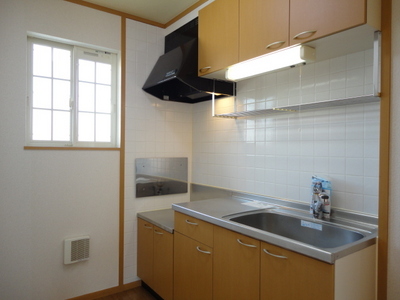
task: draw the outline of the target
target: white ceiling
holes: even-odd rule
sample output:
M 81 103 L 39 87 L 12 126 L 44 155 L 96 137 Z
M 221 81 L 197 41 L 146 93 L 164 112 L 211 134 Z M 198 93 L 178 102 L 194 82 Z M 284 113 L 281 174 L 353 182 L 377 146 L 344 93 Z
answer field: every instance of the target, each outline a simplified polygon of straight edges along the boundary
M 198 2 L 204 2 L 200 0 L 83 0 L 82 2 L 90 3 L 131 15 L 137 17 L 163 24 L 167 23 L 193 5 Z

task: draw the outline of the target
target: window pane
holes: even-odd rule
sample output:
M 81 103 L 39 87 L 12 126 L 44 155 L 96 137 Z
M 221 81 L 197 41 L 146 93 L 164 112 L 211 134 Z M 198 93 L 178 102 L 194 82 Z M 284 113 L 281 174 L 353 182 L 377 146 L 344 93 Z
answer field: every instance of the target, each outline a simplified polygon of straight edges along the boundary
M 35 140 L 47 140 L 47 141 L 51 140 L 51 111 L 47 110 L 33 109 L 32 116 L 32 139 Z
M 54 80 L 53 83 L 53 108 L 56 109 L 69 110 L 70 108 L 70 81 L 62 80 Z
M 97 85 L 96 88 L 96 112 L 109 113 L 111 112 L 111 88 L 110 86 L 102 85 Z
M 79 62 L 79 81 L 94 82 L 95 82 L 95 63 L 91 61 L 80 59 Z
M 111 140 L 111 116 L 108 114 L 96 114 L 96 141 L 99 142 L 110 142 Z
M 80 111 L 94 112 L 95 90 L 95 84 L 88 83 L 84 83 L 80 82 L 79 85 L 79 94 L 78 98 L 79 110 Z
M 51 90 L 52 92 L 51 85 L 51 79 L 36 77 L 34 77 L 33 80 L 33 100 L 32 98 L 33 107 L 38 108 L 51 108 Z
M 78 121 L 78 141 L 94 141 L 94 114 L 92 113 L 79 113 L 78 116 L 79 120 Z
M 53 77 L 63 79 L 67 79 L 68 81 L 71 77 L 71 51 L 67 50 L 54 48 L 53 51 Z
M 34 44 L 33 47 L 33 75 L 44 76 L 50 77 L 51 75 L 51 64 L 52 58 L 51 51 L 51 47 Z
M 53 140 L 56 141 L 69 141 L 70 139 L 70 112 L 58 111 L 54 111 L 53 114 Z
M 110 64 L 98 63 L 96 65 L 96 82 L 98 83 L 107 84 L 111 84 L 111 66 Z

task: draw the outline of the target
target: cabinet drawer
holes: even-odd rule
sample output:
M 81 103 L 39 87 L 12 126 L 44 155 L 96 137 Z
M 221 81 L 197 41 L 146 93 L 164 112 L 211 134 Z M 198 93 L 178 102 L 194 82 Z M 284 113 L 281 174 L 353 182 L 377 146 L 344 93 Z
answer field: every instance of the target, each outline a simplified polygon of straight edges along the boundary
M 213 225 L 209 223 L 187 215 L 177 212 L 175 212 L 174 230 L 183 234 L 187 236 L 208 246 L 213 247 Z

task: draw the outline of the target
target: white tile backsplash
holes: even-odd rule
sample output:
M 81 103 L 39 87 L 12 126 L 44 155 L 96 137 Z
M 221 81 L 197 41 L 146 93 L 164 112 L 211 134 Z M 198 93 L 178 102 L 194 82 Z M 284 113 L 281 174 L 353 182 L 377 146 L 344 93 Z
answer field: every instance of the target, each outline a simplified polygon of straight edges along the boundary
M 310 194 L 309 188 L 311 176 L 315 174 L 327 177 L 332 180 L 333 190 L 332 197 L 333 207 L 357 211 L 377 215 L 378 203 L 379 103 L 365 104 L 253 117 L 235 120 L 221 119 L 214 120 L 210 115 L 210 103 L 195 104 L 193 123 L 193 182 L 237 190 L 245 192 L 266 195 L 308 203 Z M 237 88 L 237 96 L 238 110 L 248 110 L 342 98 L 346 96 L 360 96 L 371 93 L 370 88 L 372 81 L 372 49 L 328 60 L 265 75 L 239 82 Z M 215 168 L 204 168 L 205 165 L 214 164 L 203 159 L 205 143 L 208 149 L 207 154 L 218 158 L 214 163 Z M 226 102 L 223 107 L 224 113 L 233 109 L 232 100 L 229 106 Z M 224 139 L 228 136 L 237 137 L 235 141 Z M 214 128 L 203 124 L 219 124 Z M 229 156 L 233 148 L 235 156 Z M 220 131 L 223 125 L 224 131 Z

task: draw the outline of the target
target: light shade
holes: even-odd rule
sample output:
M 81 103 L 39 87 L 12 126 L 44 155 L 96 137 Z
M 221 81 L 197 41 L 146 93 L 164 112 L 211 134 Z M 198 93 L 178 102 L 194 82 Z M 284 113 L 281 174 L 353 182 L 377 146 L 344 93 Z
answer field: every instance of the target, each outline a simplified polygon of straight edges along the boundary
M 227 80 L 237 81 L 272 71 L 288 67 L 307 62 L 311 62 L 315 60 L 315 49 L 308 46 L 299 45 L 293 47 L 285 48 L 285 49 L 264 55 L 245 61 L 241 62 L 230 67 L 227 69 L 225 76 Z

